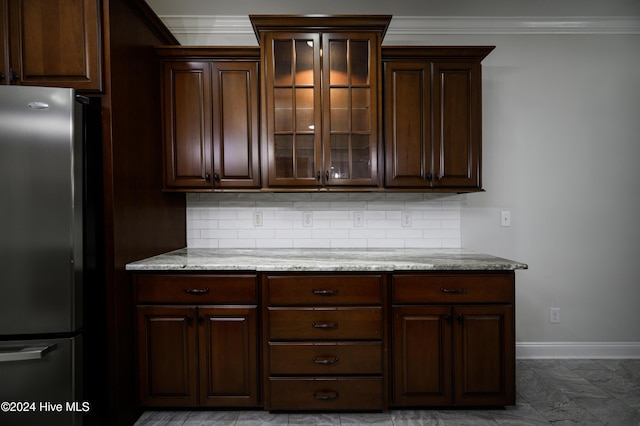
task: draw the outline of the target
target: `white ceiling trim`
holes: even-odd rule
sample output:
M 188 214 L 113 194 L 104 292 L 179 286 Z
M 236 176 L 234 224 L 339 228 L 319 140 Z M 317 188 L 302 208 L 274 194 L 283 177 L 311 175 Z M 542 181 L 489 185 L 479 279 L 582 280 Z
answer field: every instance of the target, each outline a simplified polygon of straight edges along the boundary
M 550 17 L 465 17 L 439 16 L 435 17 L 423 16 L 414 17 L 394 16 L 386 35 L 395 36 L 445 34 L 640 34 L 640 17 L 622 17 L 618 16 L 604 17 L 564 17 L 560 16 Z M 248 16 L 222 16 L 163 15 L 161 19 L 178 38 L 202 38 L 207 35 L 230 36 L 253 36 L 253 30 Z

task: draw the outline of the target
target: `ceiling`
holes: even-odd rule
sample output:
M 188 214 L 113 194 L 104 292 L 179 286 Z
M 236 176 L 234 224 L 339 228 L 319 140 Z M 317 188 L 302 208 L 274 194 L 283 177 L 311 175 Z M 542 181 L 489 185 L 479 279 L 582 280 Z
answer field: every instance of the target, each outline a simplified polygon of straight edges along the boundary
M 389 14 L 399 16 L 493 16 L 497 17 L 520 16 L 640 16 L 640 0 L 539 0 L 535 1 L 515 0 L 338 0 L 264 0 L 258 1 L 236 0 L 145 0 L 159 16 L 184 15 L 203 15 L 207 16 L 222 15 L 275 14 Z

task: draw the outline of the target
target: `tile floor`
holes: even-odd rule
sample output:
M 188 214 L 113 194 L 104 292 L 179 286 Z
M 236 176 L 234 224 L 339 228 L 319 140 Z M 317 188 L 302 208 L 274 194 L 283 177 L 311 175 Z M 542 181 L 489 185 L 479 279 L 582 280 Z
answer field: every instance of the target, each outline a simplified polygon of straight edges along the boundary
M 150 411 L 143 414 L 134 426 L 204 426 L 313 425 L 402 425 L 410 426 L 429 425 L 449 426 L 454 425 L 586 425 L 640 426 L 640 359 L 628 360 L 518 360 L 517 365 L 517 392 L 516 405 L 505 409 L 479 410 L 392 410 L 383 413 L 347 414 L 343 413 L 311 414 L 273 414 L 262 411 Z

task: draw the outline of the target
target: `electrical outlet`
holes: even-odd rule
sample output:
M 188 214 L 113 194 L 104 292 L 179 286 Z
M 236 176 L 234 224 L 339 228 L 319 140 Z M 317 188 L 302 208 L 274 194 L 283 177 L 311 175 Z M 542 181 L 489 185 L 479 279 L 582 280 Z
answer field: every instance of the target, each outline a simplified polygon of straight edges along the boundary
M 509 211 L 501 211 L 500 221 L 500 225 L 503 227 L 510 227 L 511 225 L 511 212 Z
M 402 212 L 401 217 L 401 226 L 404 227 L 412 227 L 412 213 L 410 212 Z
M 303 212 L 303 220 L 302 218 L 303 226 L 306 227 L 312 227 L 313 225 L 313 212 L 309 212 Z
M 356 227 L 364 227 L 364 216 L 363 212 L 354 212 L 353 219 L 353 226 Z
M 261 212 L 256 211 L 253 215 L 253 221 L 254 227 L 262 227 L 263 225 L 263 213 Z
M 560 323 L 560 308 L 550 308 L 550 323 Z

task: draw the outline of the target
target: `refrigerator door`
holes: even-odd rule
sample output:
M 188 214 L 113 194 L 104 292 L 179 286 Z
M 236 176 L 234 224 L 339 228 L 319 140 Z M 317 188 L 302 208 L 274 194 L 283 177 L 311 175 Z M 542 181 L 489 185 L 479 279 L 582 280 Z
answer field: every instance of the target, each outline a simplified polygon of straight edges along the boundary
M 9 86 L 0 86 L 0 224 L 0 336 L 73 332 L 82 326 L 81 304 L 82 300 L 82 108 L 75 100 L 75 92 L 71 89 Z
M 91 408 L 82 398 L 82 359 L 81 355 L 82 335 L 73 338 L 53 339 L 46 339 L 31 341 L 0 341 L 0 402 L 5 404 L 0 416 L 0 425 L 81 425 L 83 414 L 89 412 Z

